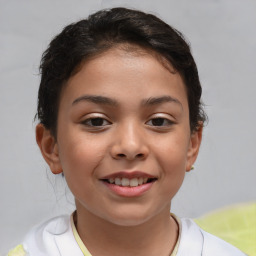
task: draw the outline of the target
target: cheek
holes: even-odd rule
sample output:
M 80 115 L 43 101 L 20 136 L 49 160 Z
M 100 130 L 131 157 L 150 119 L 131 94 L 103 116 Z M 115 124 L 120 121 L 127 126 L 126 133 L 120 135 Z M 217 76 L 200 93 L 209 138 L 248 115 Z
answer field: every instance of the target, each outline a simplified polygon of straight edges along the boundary
M 161 140 L 158 140 L 157 144 L 155 144 L 155 150 L 158 160 L 166 175 L 171 175 L 182 170 L 183 171 L 185 171 L 186 164 L 187 158 L 188 145 L 189 143 L 186 134 L 182 133 L 181 136 L 167 136 Z
M 160 166 L 162 169 L 162 175 L 164 179 L 164 182 L 169 185 L 170 188 L 174 188 L 175 190 L 175 187 L 179 188 L 183 181 L 185 175 L 186 163 L 186 154 L 183 153 L 185 152 L 177 152 L 177 148 L 169 148 L 169 150 L 163 151 L 162 152 L 161 160 L 160 162 Z
M 102 142 L 101 143 L 97 140 L 93 138 L 82 136 L 75 136 L 77 137 L 66 138 L 62 144 L 60 145 L 60 149 L 59 153 L 60 159 L 64 174 L 68 183 L 72 182 L 73 183 L 78 183 L 85 182 L 86 179 L 88 184 L 92 180 L 87 178 L 90 176 L 91 177 L 95 175 L 95 170 L 102 160 L 105 154 L 106 148 Z
M 162 187 L 161 194 L 158 196 L 165 198 L 167 197 L 170 202 L 172 199 L 179 190 L 183 182 L 185 175 L 185 170 L 186 162 L 184 156 L 184 154 L 179 154 L 178 155 L 176 151 L 170 149 L 169 151 L 163 152 L 164 155 L 160 164 L 160 166 L 162 169 L 161 175 L 162 183 Z
M 187 160 L 188 140 L 185 140 L 186 137 L 184 133 L 183 136 L 175 136 L 167 138 L 162 141 L 158 141 L 158 145 L 156 149 L 157 155 L 156 153 L 157 160 L 160 170 L 161 177 L 163 180 L 163 189 L 164 187 L 163 193 L 168 193 L 172 198 L 176 193 L 182 184 L 185 175 L 186 165 Z

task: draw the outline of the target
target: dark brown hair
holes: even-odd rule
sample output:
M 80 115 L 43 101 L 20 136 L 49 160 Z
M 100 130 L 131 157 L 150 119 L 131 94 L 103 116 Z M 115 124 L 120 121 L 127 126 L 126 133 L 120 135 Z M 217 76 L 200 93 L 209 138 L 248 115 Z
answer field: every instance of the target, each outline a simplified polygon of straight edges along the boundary
M 112 8 L 114 9 L 101 10 L 78 22 L 71 24 L 64 28 L 62 32 L 53 39 L 46 50 L 43 54 L 40 67 L 41 77 L 41 81 L 38 96 L 38 101 L 37 116 L 40 122 L 56 136 L 58 109 L 61 91 L 67 80 L 74 74 L 81 63 L 86 60 L 120 44 L 129 44 L 150 50 L 156 53 L 171 64 L 175 71 L 179 73 L 182 77 L 186 86 L 189 107 L 190 129 L 194 131 L 205 121 L 206 117 L 200 100 L 202 91 L 199 79 L 197 68 L 188 44 L 181 33 L 164 22 L 156 16 L 139 11 L 123 8 Z

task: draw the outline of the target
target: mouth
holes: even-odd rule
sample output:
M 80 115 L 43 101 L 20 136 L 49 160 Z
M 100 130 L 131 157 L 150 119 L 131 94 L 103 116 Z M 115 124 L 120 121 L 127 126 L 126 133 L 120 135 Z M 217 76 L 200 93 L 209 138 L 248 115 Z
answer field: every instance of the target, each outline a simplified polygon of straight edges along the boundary
M 154 183 L 158 180 L 158 178 L 149 174 L 139 171 L 123 171 L 121 172 L 117 172 L 101 178 L 100 181 L 104 184 L 105 184 L 107 188 L 115 194 L 122 197 L 139 197 L 143 195 L 152 188 Z
M 103 183 L 104 182 L 115 185 L 125 187 L 135 187 L 142 186 L 142 185 L 155 182 L 157 179 L 158 178 L 140 177 L 131 178 L 121 177 L 114 177 L 116 178 L 102 179 Z
M 136 187 L 155 182 L 157 179 L 157 177 L 151 175 L 140 171 L 121 171 L 123 172 L 118 172 L 101 178 L 101 181 L 105 182 L 105 183 L 122 187 Z

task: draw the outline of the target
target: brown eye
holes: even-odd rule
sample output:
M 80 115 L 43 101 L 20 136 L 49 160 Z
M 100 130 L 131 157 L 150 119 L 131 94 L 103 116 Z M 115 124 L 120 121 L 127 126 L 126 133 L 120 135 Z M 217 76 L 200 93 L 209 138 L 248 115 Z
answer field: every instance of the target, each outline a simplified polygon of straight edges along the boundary
M 110 122 L 102 118 L 98 117 L 96 118 L 91 118 L 87 119 L 81 123 L 85 124 L 84 125 L 95 127 L 105 126 L 110 124 Z
M 169 120 L 165 118 L 154 118 L 147 122 L 148 125 L 155 126 L 169 126 L 173 124 L 172 121 Z

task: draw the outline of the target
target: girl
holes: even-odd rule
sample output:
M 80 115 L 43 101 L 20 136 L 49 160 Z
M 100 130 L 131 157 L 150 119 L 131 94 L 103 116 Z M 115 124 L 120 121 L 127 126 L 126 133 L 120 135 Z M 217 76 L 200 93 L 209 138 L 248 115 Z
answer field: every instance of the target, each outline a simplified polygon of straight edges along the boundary
M 75 198 L 76 210 L 71 216 L 61 216 L 50 220 L 33 229 L 26 237 L 22 245 L 8 255 L 53 256 L 73 256 L 91 255 L 95 256 L 164 255 L 191 256 L 208 255 L 227 255 L 238 256 L 244 254 L 232 246 L 202 230 L 191 219 L 181 219 L 170 213 L 171 201 L 183 182 L 185 173 L 190 171 L 197 157 L 202 137 L 202 133 L 205 116 L 200 102 L 201 88 L 196 65 L 187 44 L 180 33 L 156 17 L 142 12 L 121 8 L 115 8 L 98 12 L 86 19 L 70 25 L 54 38 L 43 55 L 41 66 L 42 77 L 38 97 L 38 115 L 39 123 L 36 128 L 36 139 L 42 154 L 53 174 L 63 174 Z

